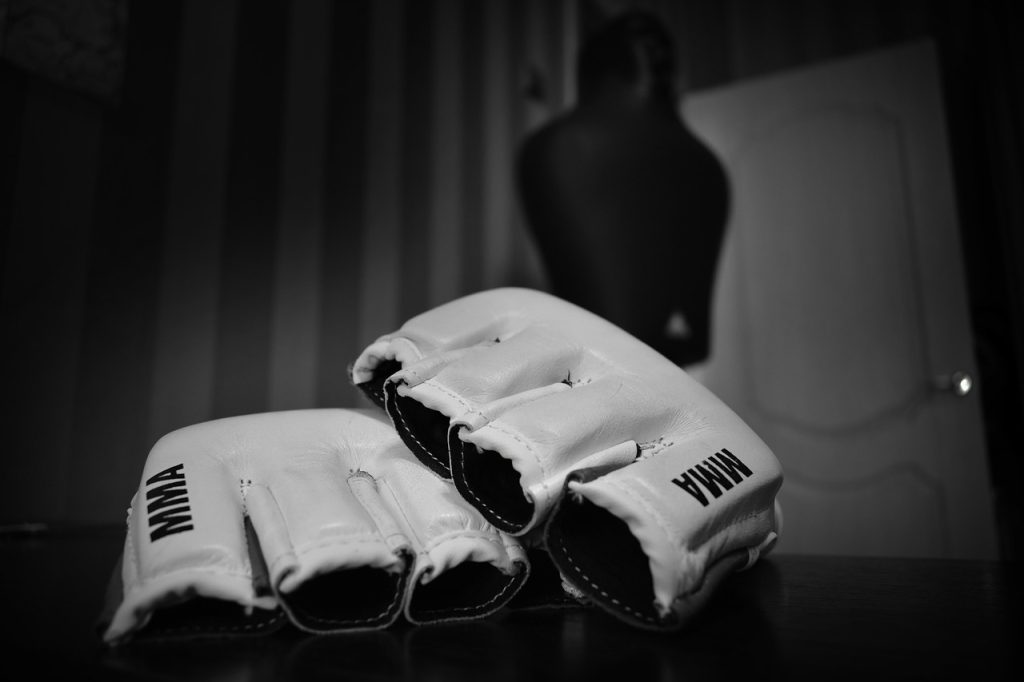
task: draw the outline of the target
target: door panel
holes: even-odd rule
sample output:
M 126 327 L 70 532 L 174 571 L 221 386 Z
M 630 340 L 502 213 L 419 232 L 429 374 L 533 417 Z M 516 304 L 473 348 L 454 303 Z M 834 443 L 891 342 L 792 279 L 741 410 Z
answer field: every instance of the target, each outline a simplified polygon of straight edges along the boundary
M 919 43 L 692 95 L 684 105 L 684 116 L 718 153 L 728 168 L 733 190 L 730 224 L 716 283 L 711 357 L 698 376 L 749 421 L 780 457 L 787 477 L 781 496 L 787 525 L 779 548 L 785 551 L 922 556 L 994 557 L 995 539 L 985 446 L 977 391 L 962 397 L 939 389 L 936 378 L 960 370 L 976 377 L 948 153 L 934 51 L 930 43 Z

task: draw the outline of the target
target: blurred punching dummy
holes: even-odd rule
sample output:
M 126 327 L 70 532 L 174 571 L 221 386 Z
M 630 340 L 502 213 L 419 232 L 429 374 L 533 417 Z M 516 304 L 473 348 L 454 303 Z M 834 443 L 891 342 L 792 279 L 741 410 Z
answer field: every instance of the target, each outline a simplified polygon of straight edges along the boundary
M 578 102 L 574 109 L 527 137 L 520 150 L 517 181 L 522 206 L 548 272 L 553 293 L 609 319 L 685 367 L 708 357 L 711 294 L 728 212 L 729 190 L 725 171 L 715 156 L 688 130 L 678 112 L 671 36 L 653 15 L 633 11 L 612 19 L 585 41 L 579 54 L 577 78 Z

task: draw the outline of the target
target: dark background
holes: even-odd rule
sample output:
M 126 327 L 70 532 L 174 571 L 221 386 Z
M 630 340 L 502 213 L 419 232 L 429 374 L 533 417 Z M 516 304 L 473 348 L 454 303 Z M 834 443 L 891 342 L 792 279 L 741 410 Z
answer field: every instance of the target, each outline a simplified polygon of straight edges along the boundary
M 199 420 L 270 409 L 361 404 L 346 380 L 346 366 L 366 343 L 416 312 L 464 293 L 500 284 L 545 287 L 546 278 L 523 226 L 512 183 L 512 158 L 525 134 L 573 102 L 571 59 L 582 35 L 606 12 L 636 4 L 657 11 L 677 35 L 681 89 L 693 92 L 907 41 L 932 39 L 940 56 L 991 468 L 1006 557 L 1020 557 L 1022 378 L 1024 366 L 1022 163 L 1024 159 L 1024 62 L 1018 40 L 1021 23 L 1008 2 L 849 0 L 696 0 L 625 2 L 478 0 L 139 2 L 54 2 L 0 1 L 0 384 L 3 388 L 0 523 L 120 523 L 151 443 L 162 433 Z

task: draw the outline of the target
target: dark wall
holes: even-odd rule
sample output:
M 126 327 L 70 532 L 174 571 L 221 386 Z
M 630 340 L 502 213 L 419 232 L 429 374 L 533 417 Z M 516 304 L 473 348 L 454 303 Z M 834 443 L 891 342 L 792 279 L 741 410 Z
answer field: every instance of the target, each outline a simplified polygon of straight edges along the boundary
M 481 287 L 505 284 L 544 286 L 511 186 L 511 160 L 523 134 L 571 102 L 571 58 L 579 37 L 600 13 L 635 4 L 660 12 L 678 36 L 683 88 L 698 90 L 922 37 L 935 39 L 942 60 L 971 302 L 996 487 L 1004 517 L 1017 523 L 1022 378 L 1024 373 L 1021 261 L 1021 174 L 1024 71 L 1009 2 L 841 0 L 653 0 L 649 2 L 421 0 L 241 3 L 78 2 L 126 9 L 122 60 L 105 51 L 115 78 L 88 81 L 11 58 L 15 45 L 7 40 L 0 66 L 0 253 L 3 271 L 0 359 L 5 439 L 0 479 L 18 482 L 0 505 L 0 521 L 120 522 L 150 444 L 159 434 L 191 422 L 248 411 L 359 402 L 344 380 L 345 366 L 363 344 L 423 307 Z
M 3 279 L 0 377 L 6 445 L 0 458 L 0 479 L 20 483 L 0 503 L 0 522 L 121 522 L 151 443 L 171 429 L 218 417 L 273 409 L 365 405 L 347 380 L 347 366 L 364 346 L 418 311 L 477 289 L 504 284 L 544 285 L 516 213 L 510 161 L 522 130 L 561 103 L 568 3 L 456 0 L 144 2 L 23 0 L 7 17 L 0 67 Z M 520 80 L 526 63 L 543 77 L 545 92 L 527 99 Z

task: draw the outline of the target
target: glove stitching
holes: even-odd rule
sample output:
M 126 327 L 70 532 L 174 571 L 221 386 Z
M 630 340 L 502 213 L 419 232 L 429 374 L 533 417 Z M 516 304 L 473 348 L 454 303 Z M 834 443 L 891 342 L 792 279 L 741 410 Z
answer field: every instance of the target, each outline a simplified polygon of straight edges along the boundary
M 505 517 L 477 496 L 471 487 L 469 487 L 468 482 L 465 476 L 464 467 L 461 472 L 461 480 L 465 485 L 465 489 L 476 503 L 486 509 L 498 519 L 506 523 L 510 523 Z
M 548 472 L 541 458 L 537 453 L 532 444 L 517 433 L 509 429 L 499 422 L 493 422 L 490 424 L 493 429 L 510 437 L 515 441 L 521 444 L 530 454 L 536 462 L 541 474 L 539 484 L 543 492 L 545 498 L 547 498 L 549 493 L 550 487 L 547 481 L 548 477 Z
M 213 633 L 234 632 L 240 632 L 263 629 L 267 628 L 275 624 L 285 617 L 285 614 L 278 610 L 269 620 L 245 625 L 229 625 L 227 624 L 215 627 L 195 625 L 164 629 L 158 630 L 161 636 L 193 632 Z
M 492 597 L 486 601 L 473 606 L 441 608 L 423 611 L 422 614 L 446 613 L 480 610 L 492 604 L 501 600 L 504 594 L 508 592 L 516 582 L 515 576 L 511 576 L 504 584 L 502 588 Z
M 252 522 L 248 512 L 247 497 L 250 490 L 254 485 L 252 479 L 247 479 L 239 478 L 239 484 L 240 500 L 243 517 L 243 530 L 242 535 L 245 545 L 244 564 L 249 574 L 249 577 L 253 584 L 254 593 L 257 589 L 252 562 L 253 549 L 250 543 L 250 538 L 245 526 L 245 520 L 247 519 Z M 263 487 L 276 503 L 276 499 L 273 496 L 268 485 Z
M 542 460 L 530 442 L 514 431 L 497 421 L 492 421 L 487 424 L 492 430 L 507 436 L 522 446 L 533 458 L 536 462 L 541 474 L 541 479 L 539 483 L 546 497 L 550 487 L 547 481 L 547 470 Z M 490 507 L 485 504 L 473 495 L 479 502 L 485 506 L 497 516 L 503 520 L 508 521 Z M 462 479 L 466 486 L 467 490 L 470 490 L 463 470 L 463 475 Z
M 567 373 L 566 378 L 561 380 L 561 384 L 562 383 L 570 387 L 575 387 L 592 383 L 594 377 L 586 377 L 582 379 L 578 379 L 574 380 L 571 377 L 571 371 Z
M 465 411 L 472 411 L 480 414 L 478 410 L 474 409 L 463 397 L 458 394 L 453 392 L 443 385 L 438 382 L 435 378 L 424 380 L 421 385 L 430 387 L 440 392 L 456 401 Z
M 450 463 L 442 460 L 425 446 L 416 436 L 414 430 L 410 428 L 403 415 L 401 409 L 396 400 L 395 407 L 399 418 L 406 432 L 426 456 L 439 464 L 443 469 L 450 469 Z M 476 411 L 462 397 L 452 392 L 432 379 L 429 379 L 419 384 L 423 386 L 429 386 L 447 396 L 457 402 L 464 411 Z M 447 416 L 451 419 L 452 417 L 441 412 L 442 415 Z
M 573 559 L 562 538 L 560 544 L 562 552 L 571 565 L 571 567 L 589 586 L 599 593 L 613 604 L 640 619 L 650 623 L 656 623 L 655 619 L 622 602 L 617 598 L 613 597 L 606 591 L 594 582 Z
M 634 500 L 661 531 L 665 537 L 666 544 L 670 547 L 674 546 L 671 529 L 654 507 L 641 495 L 636 494 L 629 488 L 619 481 L 610 479 L 606 481 L 608 485 L 618 490 L 623 496 Z M 562 538 L 560 542 L 563 552 L 576 571 L 595 589 L 615 604 L 645 621 L 655 623 L 654 619 L 619 601 L 595 584 L 575 563 L 569 553 Z M 661 442 L 660 438 L 655 443 Z
M 663 436 L 656 439 L 639 445 L 641 453 L 637 460 L 647 459 L 658 455 L 668 448 L 673 446 L 676 442 L 672 441 L 666 442 Z
M 413 440 L 420 451 L 419 454 L 427 456 L 438 464 L 443 468 L 448 468 L 449 464 L 443 461 L 424 445 L 416 435 L 415 431 L 410 427 L 405 419 L 401 409 L 396 400 L 395 405 L 395 410 L 406 434 Z
M 369 478 L 373 483 L 376 496 L 382 501 L 385 494 L 390 496 L 392 507 L 400 512 L 405 522 L 405 527 L 411 533 L 415 534 L 415 526 L 399 502 L 395 493 L 386 476 L 375 478 L 366 471 L 360 470 L 349 477 L 350 487 L 353 493 L 373 522 L 385 545 L 393 552 L 397 552 L 399 547 L 406 548 L 410 540 L 400 526 L 396 526 L 394 530 L 385 534 L 384 528 L 390 525 L 389 521 L 396 521 L 388 511 L 380 508 L 372 502 L 372 498 L 365 497 L 361 489 L 351 486 L 352 476 L 363 475 Z M 411 538 L 419 543 L 418 536 Z
M 545 471 L 540 459 L 536 454 L 530 444 L 513 432 L 494 422 L 487 424 L 493 429 L 510 437 L 521 444 L 534 458 L 537 462 L 542 474 L 546 477 Z M 481 506 L 485 508 L 498 519 L 509 524 L 513 523 L 507 519 L 500 513 L 478 497 L 469 485 L 465 475 L 465 467 L 461 467 L 461 479 L 470 496 Z M 546 482 L 542 478 L 541 485 L 546 495 L 548 488 Z
M 306 612 L 302 612 L 304 621 L 312 623 L 336 625 L 339 624 L 359 624 L 378 620 L 392 611 L 396 604 L 404 595 L 404 590 L 396 590 L 394 592 L 394 597 L 389 604 L 384 607 L 381 612 L 375 615 L 360 619 L 346 619 L 328 618 L 315 616 Z

